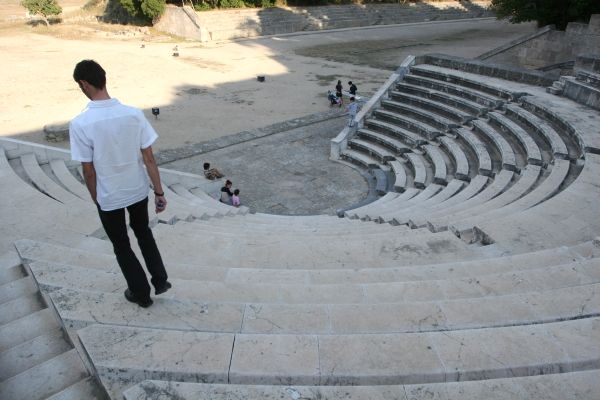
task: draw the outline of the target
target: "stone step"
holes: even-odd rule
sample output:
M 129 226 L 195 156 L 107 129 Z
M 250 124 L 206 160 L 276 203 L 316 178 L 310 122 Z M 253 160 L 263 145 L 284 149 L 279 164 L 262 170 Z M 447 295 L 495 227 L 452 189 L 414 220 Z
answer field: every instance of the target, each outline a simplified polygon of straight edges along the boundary
M 43 333 L 40 335 L 0 353 L 0 363 L 3 367 L 0 371 L 0 381 L 4 381 L 9 378 L 19 374 L 35 366 L 53 358 L 73 348 L 65 338 L 61 330 L 57 328 Z
M 174 274 L 170 274 L 170 282 L 174 285 L 167 296 L 171 298 L 196 300 L 210 302 L 305 304 L 366 304 L 389 303 L 408 301 L 431 301 L 488 297 L 596 283 L 600 278 L 593 270 L 598 264 L 597 258 L 588 261 L 549 267 L 545 269 L 531 269 L 493 274 L 473 275 L 457 278 L 437 279 L 433 277 L 421 280 L 343 283 L 321 283 L 317 284 L 290 281 L 273 283 L 269 280 L 250 283 L 242 282 L 205 281 L 201 279 L 182 279 Z M 37 280 L 42 288 L 49 291 L 63 287 L 81 290 L 122 293 L 126 285 L 119 273 L 58 264 L 38 263 L 31 266 Z M 85 274 L 89 276 L 92 284 L 80 281 Z
M 108 400 L 108 396 L 95 380 L 93 377 L 89 377 L 79 381 L 72 385 L 46 399 L 47 400 L 84 400 L 82 399 L 91 400 Z
M 46 308 L 0 326 L 0 352 L 3 352 L 22 343 L 30 340 L 49 331 L 55 330 L 58 326 L 58 324 L 50 310 Z
M 374 110 L 372 114 L 378 120 L 382 120 L 390 124 L 408 131 L 414 132 L 417 136 L 430 141 L 443 134 L 446 129 L 433 126 L 429 121 L 423 122 L 414 115 L 413 114 L 407 115 L 403 112 L 402 114 L 396 110 L 392 111 L 385 109 L 379 108 Z M 419 140 L 413 140 L 413 143 L 420 144 Z
M 520 377 L 597 368 L 600 362 L 598 346 L 600 320 L 595 317 L 537 325 L 422 333 L 351 335 L 295 335 L 210 333 L 123 327 L 107 325 L 93 325 L 79 331 L 79 336 L 102 381 L 118 385 L 112 389 L 117 391 L 146 379 L 161 379 L 177 381 L 208 381 L 216 383 L 245 384 L 340 385 L 367 385 L 412 384 Z
M 570 399 L 594 400 L 595 394 L 600 392 L 600 370 L 594 370 L 514 378 L 492 379 L 472 381 L 424 384 L 353 386 L 291 386 L 282 384 L 274 385 L 232 385 L 185 382 L 152 381 L 146 380 L 128 389 L 123 393 L 125 400 L 159 400 L 156 394 L 161 394 L 170 398 L 181 400 L 217 400 L 242 399 L 252 400 L 279 399 L 386 400 L 406 399 L 415 400 L 438 399 L 473 399 L 504 400 L 517 397 L 524 399 L 564 400 Z
M 22 278 L 26 276 L 26 275 L 23 269 L 20 265 L 16 265 L 6 268 L 0 267 L 0 285 L 4 285 L 11 282 Z
M 449 214 L 445 217 L 449 224 L 460 223 L 461 219 L 472 218 L 475 216 L 501 208 L 516 201 L 534 189 L 540 178 L 542 170 L 539 166 L 532 165 L 528 165 L 521 173 L 517 180 L 508 188 L 497 196 L 475 207 L 471 207 L 461 212 Z
M 46 307 L 40 297 L 36 294 L 24 294 L 24 295 L 10 301 L 0 304 L 0 325 L 6 324 L 12 321 L 23 317 Z
M 90 200 L 91 196 L 84 184 L 78 181 L 68 169 L 64 161 L 65 160 L 56 159 L 50 161 L 50 166 L 53 173 L 68 190 L 83 200 L 86 201 Z
M 495 145 L 501 157 L 500 164 L 500 168 L 513 171 L 517 171 L 517 161 L 514 148 L 511 145 L 499 132 L 483 120 L 474 120 L 469 122 L 472 126 L 474 131 L 479 135 Z
M 488 176 L 477 175 L 470 181 L 468 185 L 457 194 L 438 204 L 432 205 L 419 214 L 413 214 L 408 219 L 404 218 L 400 221 L 396 215 L 392 217 L 398 224 L 407 223 L 412 229 L 427 227 L 427 218 L 432 214 L 459 205 L 477 195 L 488 184 L 489 180 Z
M 408 209 L 404 209 L 400 211 L 392 210 L 387 210 L 384 212 L 380 212 L 378 218 L 383 221 L 390 222 L 395 225 L 402 225 L 407 224 L 410 219 L 417 215 L 426 213 L 429 208 L 445 202 L 461 192 L 466 183 L 458 179 L 454 179 L 449 182 L 447 186 L 442 189 L 438 193 L 422 203 L 414 206 Z
M 459 213 L 482 204 L 495 198 L 509 188 L 516 173 L 508 170 L 501 170 L 495 177 L 495 178 L 489 185 L 476 195 L 464 202 L 430 214 L 427 218 L 427 227 L 433 232 L 443 231 L 443 230 L 447 229 L 447 223 L 450 219 L 449 215 Z
M 426 138 L 414 132 L 392 123 L 377 119 L 365 119 L 365 125 L 368 129 L 397 138 L 412 147 L 419 146 L 427 143 Z
M 324 267 L 319 269 L 290 269 L 230 267 L 222 268 L 168 263 L 168 272 L 182 279 L 199 279 L 206 281 L 226 282 L 235 284 L 252 283 L 263 283 L 276 284 L 293 282 L 299 284 L 309 283 L 314 284 L 369 283 L 419 281 L 437 279 L 456 279 L 521 271 L 565 264 L 572 262 L 592 259 L 600 255 L 600 251 L 592 240 L 576 246 L 562 247 L 510 256 L 506 255 L 486 259 L 483 264 L 481 260 L 450 262 L 445 261 L 439 264 L 374 268 L 363 267 L 355 269 L 342 268 L 328 269 Z M 60 263 L 60 259 L 53 255 L 57 252 L 74 252 L 76 250 L 46 245 L 47 252 L 38 252 L 36 256 L 39 260 L 30 263 L 30 268 L 36 273 L 40 284 L 49 277 L 43 275 L 40 280 L 40 271 L 48 270 L 55 278 L 54 282 L 77 282 L 77 287 L 84 290 L 93 290 L 93 285 L 97 282 L 86 279 L 87 268 L 114 273 L 108 283 L 114 287 L 120 287 L 119 270 L 116 265 L 95 264 L 91 261 L 97 256 L 80 250 L 71 266 Z
M 427 99 L 430 99 L 439 103 L 444 104 L 467 113 L 474 116 L 483 116 L 488 112 L 490 108 L 469 100 L 444 92 L 415 85 L 401 81 L 395 85 L 398 90 L 394 90 L 389 94 L 393 98 L 398 94 L 405 93 Z
M 0 286 L 0 304 L 4 304 L 13 300 L 17 299 L 22 296 L 32 295 L 36 293 L 37 289 L 33 280 L 29 277 L 23 277 L 23 278 L 10 282 Z
M 489 150 L 483 141 L 474 133 L 470 130 L 464 128 L 460 128 L 453 131 L 462 139 L 462 140 L 465 145 L 469 146 L 476 157 L 478 164 L 478 171 L 479 175 L 492 176 L 492 162 Z
M 396 154 L 389 150 L 385 147 L 378 144 L 370 141 L 357 138 L 353 138 L 349 140 L 348 145 L 351 148 L 361 152 L 367 153 L 371 157 L 376 158 L 380 164 L 387 164 L 387 162 L 396 159 Z
M 88 373 L 76 350 L 72 349 L 45 362 L 29 369 L 0 383 L 0 398 L 15 400 L 41 400 L 60 392 L 66 388 L 87 377 Z M 49 375 L 54 378 L 48 379 Z
M 448 152 L 451 156 L 454 162 L 455 176 L 456 179 L 466 180 L 470 180 L 470 167 L 469 160 L 465 152 L 455 139 L 445 136 L 439 138 L 441 144 Z
M 502 207 L 494 209 L 490 209 L 479 214 L 474 212 L 475 215 L 456 221 L 450 228 L 453 232 L 458 233 L 462 237 L 466 231 L 477 225 L 479 221 L 486 220 L 488 221 L 508 215 L 512 215 L 537 205 L 549 199 L 557 193 L 567 176 L 570 166 L 570 162 L 566 160 L 556 159 L 550 175 L 545 178 L 542 183 L 519 199 Z
M 185 298 L 155 298 L 155 304 L 143 313 L 139 313 L 139 307 L 127 303 L 122 294 L 102 292 L 90 292 L 67 288 L 60 289 L 49 294 L 64 323 L 71 329 L 78 330 L 95 323 L 161 329 L 173 329 L 208 332 L 300 334 L 363 334 L 425 332 L 536 324 L 575 319 L 597 315 L 600 311 L 600 283 L 480 298 L 461 298 L 452 300 L 387 302 L 374 304 L 291 304 L 189 300 Z

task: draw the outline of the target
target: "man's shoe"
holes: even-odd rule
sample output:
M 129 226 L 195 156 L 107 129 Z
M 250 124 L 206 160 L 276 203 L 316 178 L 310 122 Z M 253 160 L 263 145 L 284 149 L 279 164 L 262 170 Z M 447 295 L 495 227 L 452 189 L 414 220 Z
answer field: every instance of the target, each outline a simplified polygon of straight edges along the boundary
M 152 299 L 149 296 L 147 299 L 143 300 L 138 299 L 130 290 L 131 289 L 126 289 L 124 293 L 125 298 L 129 301 L 137 304 L 141 307 L 145 308 L 150 307 L 153 303 Z
M 172 286 L 169 281 L 165 281 L 163 284 L 155 288 L 155 295 L 159 295 L 169 290 Z

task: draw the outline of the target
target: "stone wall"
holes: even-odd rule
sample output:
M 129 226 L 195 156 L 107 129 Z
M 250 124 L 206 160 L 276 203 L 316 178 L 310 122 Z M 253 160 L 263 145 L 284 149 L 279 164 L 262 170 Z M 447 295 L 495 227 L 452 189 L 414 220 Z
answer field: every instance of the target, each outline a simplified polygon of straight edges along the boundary
M 488 9 L 490 0 L 456 1 L 438 1 L 427 0 L 416 3 L 326 6 L 314 7 L 279 7 L 264 9 L 242 9 L 195 12 L 189 7 L 168 6 L 164 14 L 155 25 L 156 29 L 179 36 L 202 41 L 211 41 L 308 31 L 406 23 L 469 18 L 492 17 L 492 13 Z
M 600 15 L 592 15 L 589 24 L 570 22 L 565 31 L 558 31 L 551 27 L 542 28 L 538 33 L 517 40 L 504 46 L 481 55 L 478 59 L 490 62 L 517 65 L 529 68 L 541 68 L 574 60 L 579 53 L 591 53 L 600 54 Z

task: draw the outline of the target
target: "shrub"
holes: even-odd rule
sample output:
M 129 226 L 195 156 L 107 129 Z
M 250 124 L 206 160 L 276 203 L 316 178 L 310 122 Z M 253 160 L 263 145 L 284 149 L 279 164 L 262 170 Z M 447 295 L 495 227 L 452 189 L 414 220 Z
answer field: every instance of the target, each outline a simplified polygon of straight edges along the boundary
M 62 13 L 62 9 L 56 0 L 22 0 L 21 5 L 27 9 L 31 14 L 41 16 L 48 27 L 49 25 L 48 16 L 54 15 L 58 15 Z

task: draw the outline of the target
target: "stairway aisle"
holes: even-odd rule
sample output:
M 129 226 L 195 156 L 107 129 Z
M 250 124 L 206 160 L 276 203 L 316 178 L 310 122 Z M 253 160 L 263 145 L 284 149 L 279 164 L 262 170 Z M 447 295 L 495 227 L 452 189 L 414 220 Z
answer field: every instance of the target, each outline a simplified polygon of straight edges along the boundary
M 90 374 L 54 315 L 54 311 L 48 308 L 32 277 L 28 275 L 22 265 L 0 267 L 0 338 L 0 400 L 40 400 L 44 399 L 61 400 L 105 400 L 109 398 Z

